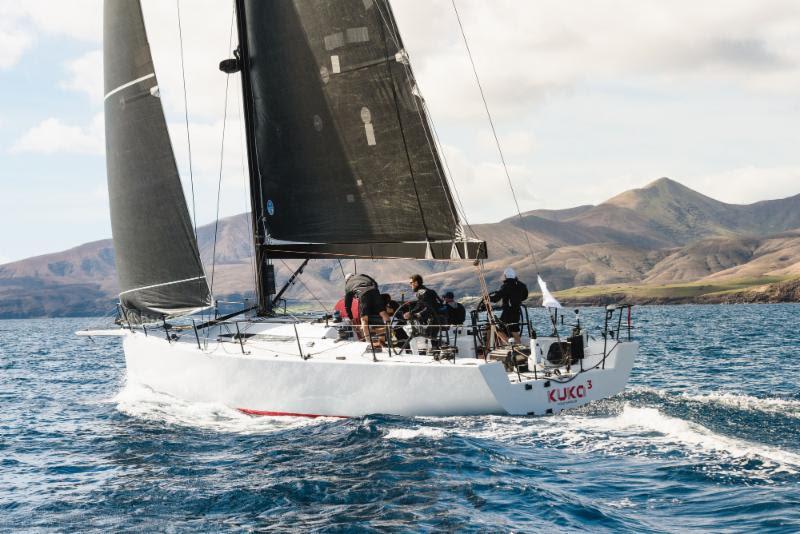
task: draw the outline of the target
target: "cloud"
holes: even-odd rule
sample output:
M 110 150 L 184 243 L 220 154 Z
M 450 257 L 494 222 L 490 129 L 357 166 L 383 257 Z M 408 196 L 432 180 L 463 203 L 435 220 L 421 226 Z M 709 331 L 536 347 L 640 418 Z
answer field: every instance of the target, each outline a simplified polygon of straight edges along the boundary
M 181 34 L 183 41 L 183 71 L 185 75 L 189 115 L 191 121 L 213 121 L 221 118 L 224 106 L 226 75 L 219 71 L 218 64 L 220 60 L 230 57 L 237 40 L 235 27 L 231 38 L 232 3 L 215 0 L 182 0 L 180 13 L 181 33 L 178 27 L 178 11 L 175 2 L 165 2 L 161 0 L 143 0 L 142 6 L 157 75 L 162 92 L 162 101 L 168 114 L 183 116 L 184 110 L 183 76 L 181 66 Z M 238 76 L 231 78 L 230 92 L 242 92 Z
M 0 0 L 0 15 L 6 20 L 18 27 L 22 26 L 47 34 L 68 37 L 86 42 L 100 42 L 102 35 L 102 0 L 36 0 L 32 1 Z
M 531 132 L 523 130 L 517 130 L 499 134 L 502 149 L 506 159 L 510 156 L 531 156 L 535 148 L 535 140 Z M 497 155 L 494 159 L 499 159 L 497 152 L 497 147 L 495 139 L 491 132 L 485 132 L 479 139 L 481 146 L 487 153 Z
M 87 94 L 92 100 L 98 103 L 102 103 L 103 93 L 103 56 L 101 50 L 94 50 L 67 62 L 65 67 L 68 72 L 68 79 L 62 80 L 59 84 L 62 88 Z
M 189 129 L 191 136 L 192 160 L 192 172 L 190 176 L 188 161 L 188 147 L 185 122 L 170 122 L 168 125 L 187 200 L 191 203 L 190 196 L 191 180 L 194 184 L 198 223 L 214 220 L 216 215 L 217 196 L 220 174 L 221 138 L 223 122 L 221 119 L 213 122 L 190 122 Z M 225 142 L 221 173 L 222 179 L 220 195 L 220 215 L 225 216 L 249 211 L 248 176 L 244 137 L 244 127 L 241 118 L 237 116 L 235 109 L 238 104 L 237 99 L 231 99 L 229 113 L 225 130 Z
M 443 151 L 455 190 L 455 194 L 460 202 L 470 224 L 493 222 L 512 216 L 516 211 L 508 184 L 508 179 L 501 164 L 484 160 L 479 156 L 452 145 L 444 145 Z M 538 202 L 539 198 L 533 174 L 528 167 L 520 165 L 509 165 L 508 169 L 517 198 L 522 206 Z
M 748 166 L 707 175 L 689 176 L 683 179 L 700 192 L 721 201 L 736 204 L 748 204 L 756 201 L 783 198 L 800 194 L 800 165 L 796 166 L 770 167 Z
M 21 29 L 14 27 L 11 21 L 3 19 L 3 13 L 0 8 L 0 69 L 7 69 L 16 65 L 24 53 L 31 45 L 33 41 L 33 35 Z
M 723 5 L 692 0 L 610 0 L 591 4 L 546 0 L 527 2 L 516 0 L 456 0 L 508 161 L 522 208 L 561 207 L 586 202 L 599 202 L 625 187 L 639 186 L 662 175 L 686 176 L 687 185 L 701 187 L 703 177 L 745 168 L 708 151 L 713 141 L 722 146 L 731 127 L 688 129 L 693 111 L 706 124 L 725 124 L 725 116 L 737 115 L 728 108 L 687 104 L 687 96 L 700 87 L 728 87 L 764 100 L 800 90 L 800 4 L 794 0 L 730 0 Z M 469 213 L 483 221 L 508 216 L 511 201 L 450 0 L 402 0 L 393 4 L 414 69 L 444 142 L 452 170 Z M 200 192 L 215 204 L 221 125 L 226 77 L 216 68 L 219 60 L 230 55 L 231 3 L 214 0 L 181 0 L 181 20 L 195 178 Z M 17 31 L 15 46 L 0 46 L 0 67 L 18 61 L 37 33 L 66 36 L 84 43 L 99 43 L 102 7 L 100 0 L 15 2 L 0 0 L 0 45 L 5 27 Z M 142 5 L 165 110 L 182 175 L 187 180 L 183 82 L 176 3 L 159 0 L 143 0 Z M 53 117 L 27 132 L 13 148 L 17 151 L 97 153 L 102 150 L 102 123 L 76 126 Z M 101 51 L 91 50 L 68 60 L 60 87 L 89 95 L 99 106 L 102 96 Z M 223 181 L 238 196 L 241 192 L 241 147 L 227 145 Z M 761 169 L 788 162 L 771 160 L 764 148 L 750 159 Z M 718 191 L 733 200 L 756 194 L 743 178 L 736 183 L 741 193 Z M 782 136 L 755 115 L 748 128 Z M 237 75 L 230 78 L 231 98 L 238 98 L 242 89 Z M 786 177 L 768 173 L 778 189 L 785 192 Z M 694 129 L 704 134 L 686 150 Z M 228 203 L 230 211 L 241 211 L 239 198 Z M 643 114 L 646 107 L 667 111 Z M 713 174 L 703 165 L 713 159 Z M 653 141 L 655 128 L 663 132 Z
M 538 2 L 458 0 L 460 14 L 491 109 L 498 115 L 518 114 L 519 110 L 538 105 L 588 80 L 613 80 L 622 77 L 659 77 L 665 84 L 712 79 L 748 88 L 789 93 L 800 89 L 800 3 L 793 0 L 750 1 L 734 0 L 721 4 L 681 0 L 665 3 L 658 0 L 610 0 L 591 4 L 545 0 Z M 450 0 L 396 2 L 395 10 L 423 90 L 431 107 L 441 116 L 450 119 L 476 119 L 483 111 Z
M 101 0 L 38 0 L 32 1 L 0 0 L 0 69 L 8 69 L 16 65 L 24 55 L 32 46 L 40 34 L 62 36 L 86 42 L 100 42 L 101 36 L 102 4 Z
M 79 154 L 102 155 L 104 151 L 104 130 L 102 114 L 97 114 L 88 126 L 74 126 L 65 124 L 58 118 L 48 118 L 26 132 L 11 148 L 12 153 L 30 152 L 48 155 L 57 154 Z

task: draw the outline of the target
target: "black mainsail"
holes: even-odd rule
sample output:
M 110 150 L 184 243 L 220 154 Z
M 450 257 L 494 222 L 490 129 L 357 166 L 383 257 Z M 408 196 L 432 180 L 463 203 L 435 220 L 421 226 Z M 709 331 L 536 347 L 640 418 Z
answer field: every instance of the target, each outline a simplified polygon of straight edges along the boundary
M 264 255 L 273 258 L 392 258 L 465 259 L 486 256 L 485 243 L 465 239 L 426 115 L 388 0 L 289 0 L 281 1 L 237 0 L 240 41 L 239 53 L 244 90 L 256 245 L 261 266 Z
M 105 120 L 107 172 L 112 228 L 120 290 L 120 302 L 131 320 L 144 321 L 183 315 L 210 306 L 211 300 L 168 133 L 139 0 L 106 0 L 104 4 L 104 42 Z

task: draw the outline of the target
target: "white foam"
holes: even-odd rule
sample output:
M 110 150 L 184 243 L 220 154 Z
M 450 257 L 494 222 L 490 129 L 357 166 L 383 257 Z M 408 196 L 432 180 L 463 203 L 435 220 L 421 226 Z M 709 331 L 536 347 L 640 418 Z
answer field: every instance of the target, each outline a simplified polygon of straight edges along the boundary
M 251 416 L 221 404 L 211 403 L 191 403 L 151 389 L 142 385 L 129 382 L 111 401 L 116 403 L 118 411 L 135 418 L 169 424 L 199 428 L 223 432 L 254 434 L 269 433 L 328 422 L 337 420 L 330 418 L 321 418 Z
M 800 400 L 770 397 L 762 398 L 744 394 L 719 391 L 713 391 L 701 394 L 684 392 L 679 394 L 662 389 L 657 389 L 644 386 L 638 386 L 627 389 L 629 393 L 640 393 L 656 395 L 667 400 L 682 399 L 690 402 L 716 404 L 744 410 L 751 410 L 781 414 L 789 417 L 800 418 Z
M 586 418 L 584 423 L 587 427 L 615 431 L 626 431 L 634 429 L 642 429 L 652 431 L 661 435 L 648 438 L 654 443 L 667 443 L 688 449 L 694 452 L 714 453 L 714 457 L 720 455 L 733 458 L 757 459 L 771 466 L 791 473 L 800 468 L 800 455 L 780 449 L 718 434 L 701 425 L 666 415 L 654 408 L 636 407 L 626 404 L 619 416 L 608 418 Z
M 636 504 L 632 502 L 629 498 L 625 497 L 620 500 L 607 502 L 607 505 L 613 508 L 621 509 L 626 508 L 632 508 L 636 506 Z
M 437 440 L 444 438 L 446 436 L 446 432 L 442 428 L 422 427 L 418 427 L 411 429 L 391 429 L 384 437 L 384 439 L 397 440 L 410 440 L 422 437 Z
M 502 417 L 488 417 L 453 419 L 454 433 L 468 437 L 565 450 L 576 454 L 597 453 L 625 456 L 639 456 L 659 458 L 677 451 L 688 457 L 696 459 L 710 468 L 759 479 L 770 478 L 771 473 L 782 472 L 797 473 L 800 469 L 800 455 L 786 450 L 719 434 L 699 424 L 667 415 L 652 407 L 637 407 L 621 402 L 614 415 L 602 417 L 566 412 L 558 416 L 521 419 Z M 747 460 L 759 460 L 759 465 L 745 465 Z M 613 402 L 609 406 L 614 408 Z
M 800 418 L 800 401 L 788 399 L 772 398 L 760 398 L 742 394 L 736 394 L 724 392 L 714 392 L 706 394 L 682 394 L 682 397 L 690 401 L 705 403 L 714 403 L 739 409 L 746 410 L 756 410 L 764 412 L 777 413 L 796 418 Z

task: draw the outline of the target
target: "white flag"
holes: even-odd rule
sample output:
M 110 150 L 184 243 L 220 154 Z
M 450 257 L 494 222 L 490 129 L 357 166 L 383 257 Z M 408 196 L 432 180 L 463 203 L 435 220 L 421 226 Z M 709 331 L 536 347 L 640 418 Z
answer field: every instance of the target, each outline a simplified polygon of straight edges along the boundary
M 562 306 L 553 296 L 548 289 L 545 281 L 541 277 L 537 275 L 537 281 L 541 291 L 543 299 L 542 307 L 551 308 L 562 308 Z

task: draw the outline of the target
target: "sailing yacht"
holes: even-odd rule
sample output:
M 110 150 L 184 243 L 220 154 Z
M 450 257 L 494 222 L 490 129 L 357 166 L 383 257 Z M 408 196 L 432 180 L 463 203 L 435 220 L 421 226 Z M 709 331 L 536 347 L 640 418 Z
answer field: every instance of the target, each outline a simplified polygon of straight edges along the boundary
M 538 337 L 524 314 L 522 345 L 501 345 L 480 265 L 488 255 L 486 243 L 468 235 L 453 198 L 427 112 L 418 89 L 388 0 L 235 1 L 239 44 L 232 57 L 219 64 L 224 73 L 241 73 L 249 171 L 257 303 L 254 309 L 198 323 L 191 315 L 213 306 L 169 137 L 139 0 L 105 0 L 104 13 L 105 115 L 108 186 L 119 285 L 120 330 L 80 332 L 84 335 L 120 335 L 124 349 L 128 380 L 188 401 L 217 402 L 257 415 L 358 416 L 374 413 L 403 415 L 550 414 L 614 395 L 625 388 L 638 348 L 623 317 L 627 307 L 607 309 L 604 332 L 596 340 L 578 326 L 564 339 L 552 314 L 553 334 Z M 468 327 L 442 325 L 437 344 L 408 324 L 411 340 L 400 346 L 391 334 L 396 325 L 374 327 L 375 334 L 359 340 L 350 328 L 323 315 L 300 318 L 277 314 L 274 259 L 339 260 L 352 258 L 442 260 L 474 263 L 483 290 L 484 313 L 473 312 Z M 558 306 L 543 286 L 547 304 Z

